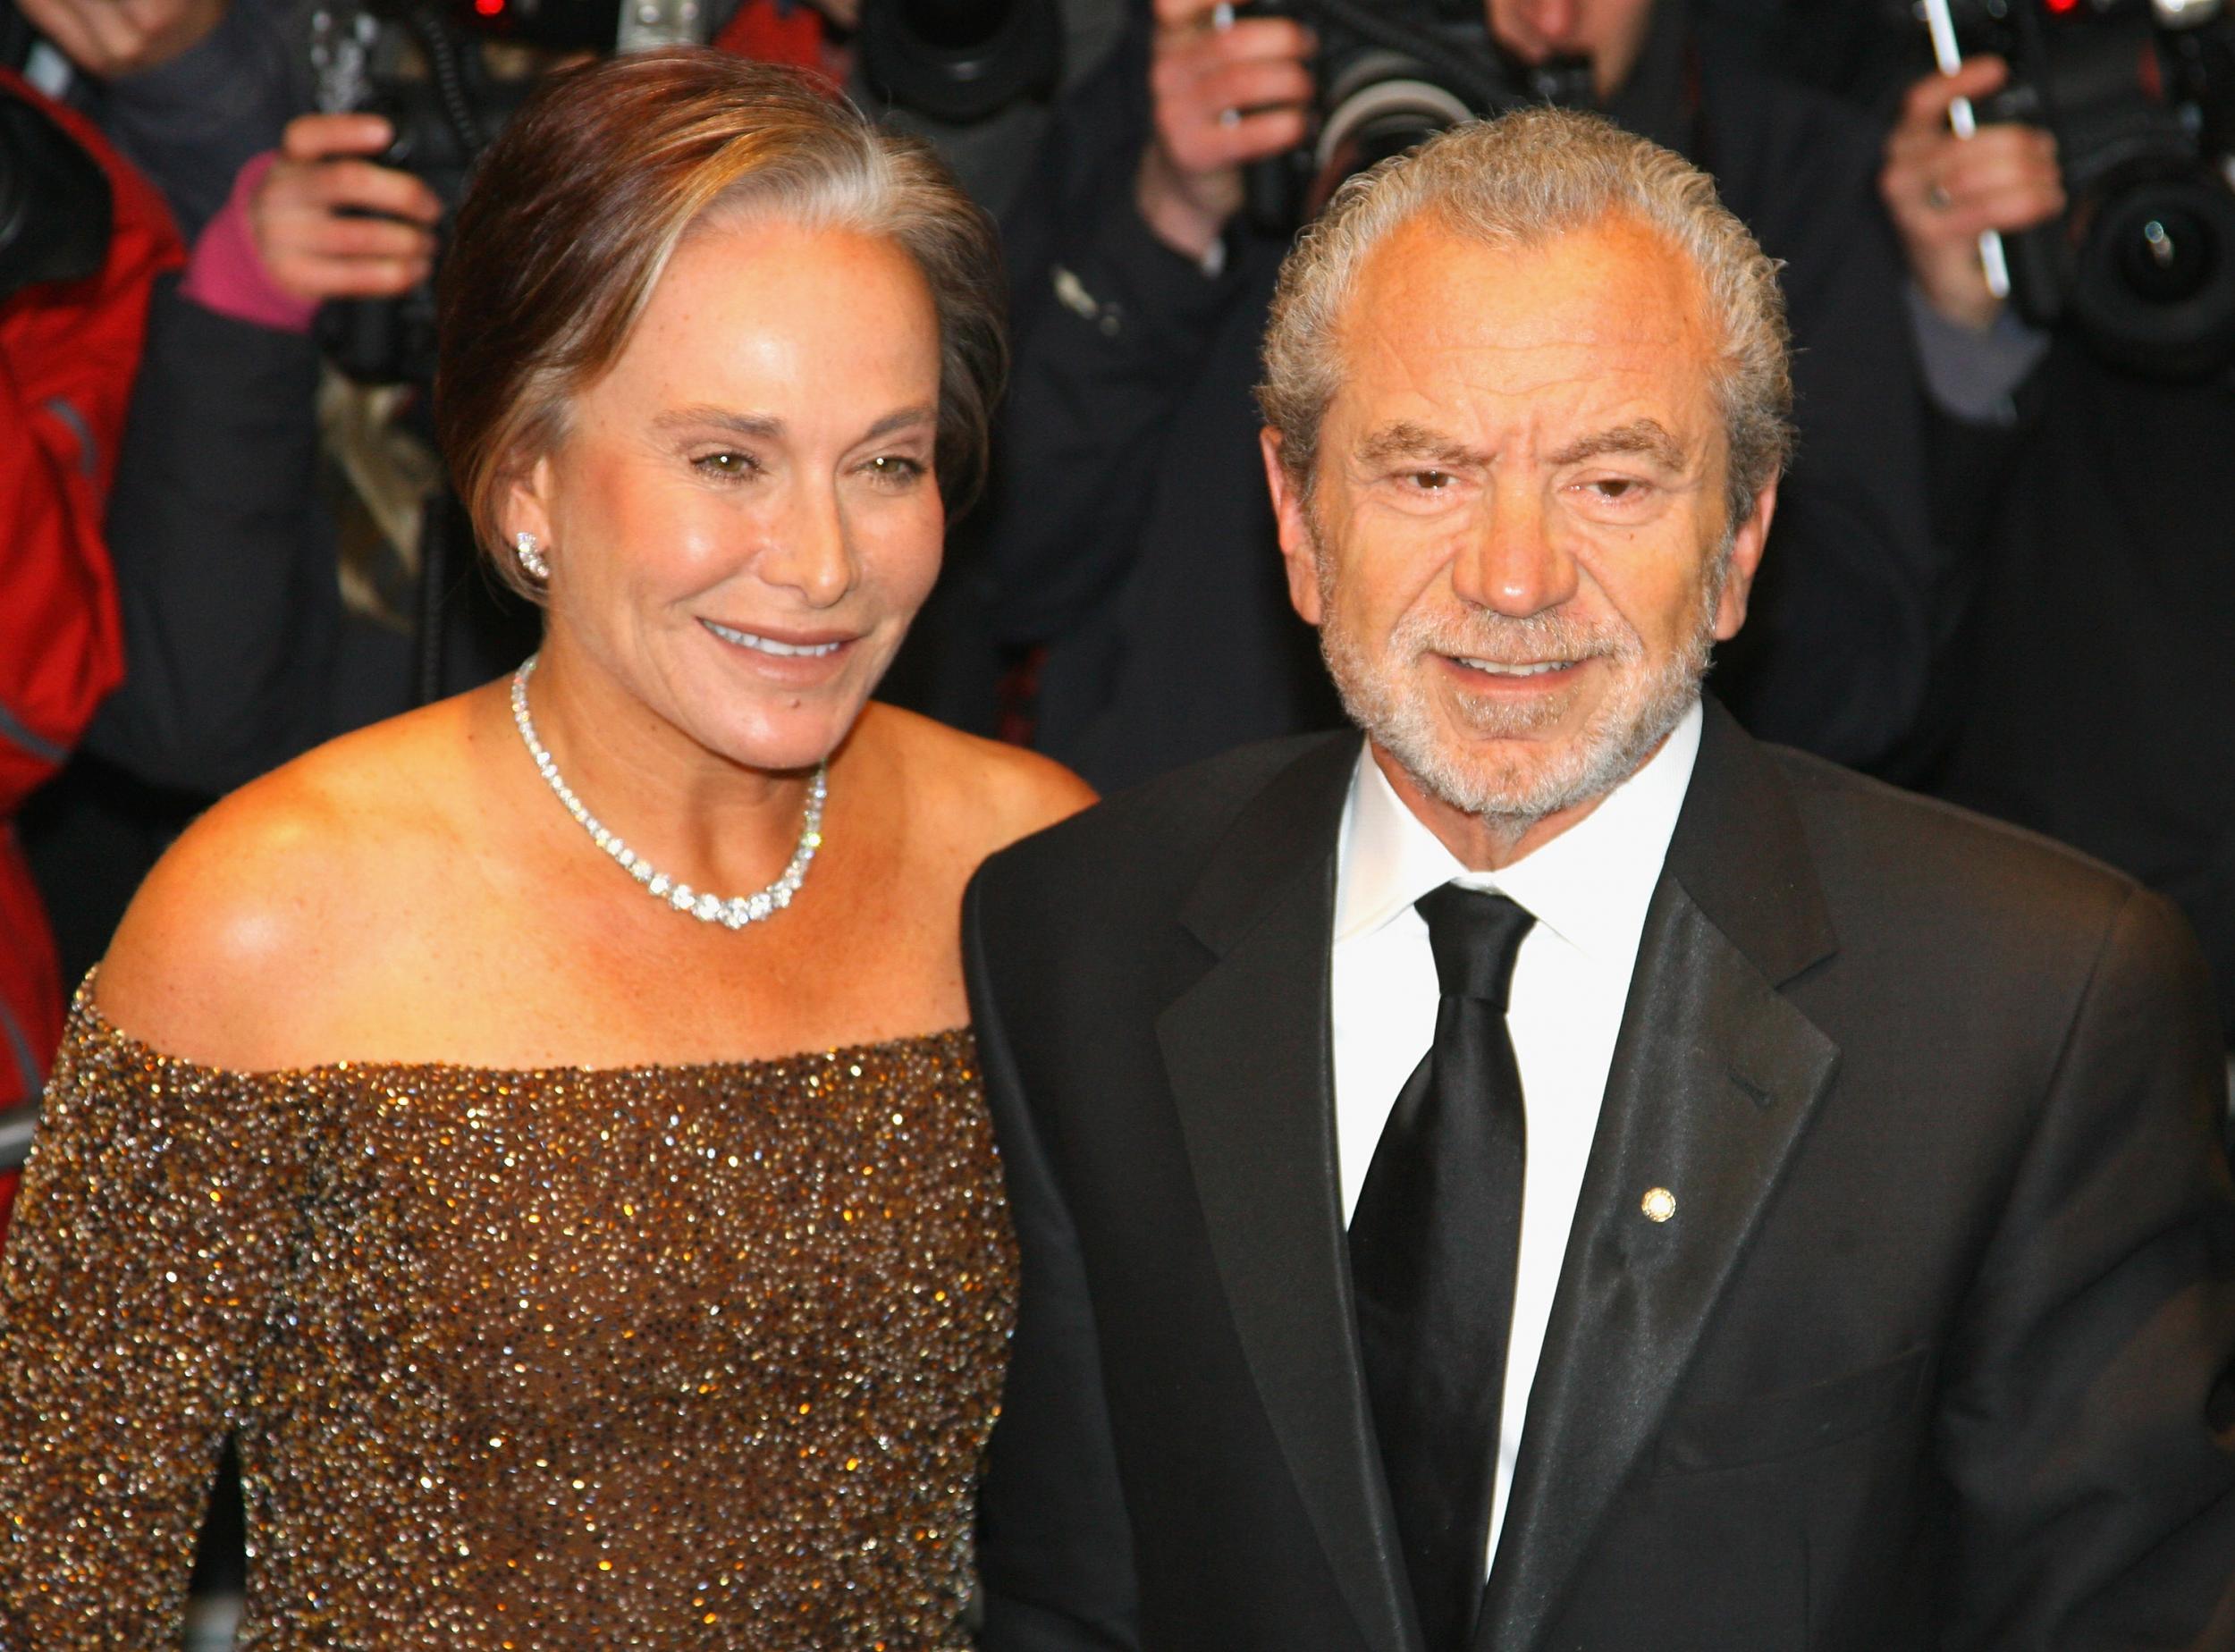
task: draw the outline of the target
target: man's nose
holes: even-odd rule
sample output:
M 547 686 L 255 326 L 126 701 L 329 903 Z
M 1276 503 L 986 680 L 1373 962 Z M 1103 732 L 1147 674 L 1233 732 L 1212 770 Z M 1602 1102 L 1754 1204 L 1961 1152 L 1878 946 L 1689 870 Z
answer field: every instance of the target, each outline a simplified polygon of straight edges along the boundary
M 794 489 L 787 509 L 772 526 L 770 543 L 757 560 L 757 574 L 764 583 L 795 592 L 810 608 L 830 608 L 846 595 L 856 580 L 856 568 L 843 510 L 834 486 L 803 483 Z
M 1484 504 L 1480 520 L 1454 560 L 1452 577 L 1455 594 L 1468 603 L 1514 618 L 1524 618 L 1564 604 L 1577 594 L 1578 572 L 1574 558 L 1562 546 L 1542 501 L 1533 493 L 1495 489 Z

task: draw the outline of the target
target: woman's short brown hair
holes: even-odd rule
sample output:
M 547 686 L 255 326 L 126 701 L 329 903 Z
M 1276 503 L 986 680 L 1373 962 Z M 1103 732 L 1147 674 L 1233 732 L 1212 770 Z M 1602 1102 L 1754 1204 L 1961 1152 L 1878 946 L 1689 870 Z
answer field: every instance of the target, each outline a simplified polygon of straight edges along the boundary
M 679 241 L 708 215 L 768 217 L 808 227 L 844 229 L 890 240 L 907 253 L 929 285 L 939 324 L 942 356 L 935 468 L 950 512 L 965 510 L 983 480 L 990 418 L 1006 367 L 998 246 L 991 223 L 921 141 L 879 129 L 852 105 L 801 74 L 700 48 L 632 54 L 552 75 L 533 93 L 484 156 L 460 208 L 438 282 L 439 341 L 434 409 L 437 438 L 484 549 L 499 551 L 497 516 L 506 485 L 525 459 L 551 451 L 565 436 L 569 401 L 615 362 Z M 509 553 L 491 558 L 504 578 L 532 597 Z

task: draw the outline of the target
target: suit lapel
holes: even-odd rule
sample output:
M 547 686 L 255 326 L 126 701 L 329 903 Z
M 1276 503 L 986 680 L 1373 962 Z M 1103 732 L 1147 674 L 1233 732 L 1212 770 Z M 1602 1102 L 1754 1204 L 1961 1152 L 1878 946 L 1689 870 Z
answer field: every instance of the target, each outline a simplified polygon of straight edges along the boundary
M 1262 1403 L 1330 1564 L 1368 1646 L 1399 1652 L 1411 1634 L 1357 1353 L 1337 1177 L 1330 1054 L 1328 976 L 1337 831 L 1359 741 L 1344 736 L 1309 748 L 1245 809 L 1201 879 L 1182 920 L 1216 960 L 1160 1016 L 1157 1030 L 1219 1272 Z
M 1710 702 L 1699 759 L 1651 906 L 1529 1407 L 1514 1483 L 1474 1648 L 1480 1652 L 1526 1652 L 1536 1646 L 1619 1492 L 1657 1429 L 1708 1320 L 1836 1064 L 1838 1049 L 1776 990 L 1835 945 L 1796 813 L 1770 761 Z M 1643 1211 L 1644 1195 L 1657 1187 L 1674 1194 L 1674 1214 L 1657 1223 Z

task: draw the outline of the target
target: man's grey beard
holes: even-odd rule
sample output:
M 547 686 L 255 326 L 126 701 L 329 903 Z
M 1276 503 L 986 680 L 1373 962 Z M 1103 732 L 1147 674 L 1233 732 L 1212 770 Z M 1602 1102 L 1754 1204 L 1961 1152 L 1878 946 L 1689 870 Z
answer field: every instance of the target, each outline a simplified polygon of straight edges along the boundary
M 1612 791 L 1638 770 L 1697 701 L 1710 657 L 1716 610 L 1728 570 L 1733 536 L 1726 535 L 1713 559 L 1692 632 L 1660 668 L 1640 681 L 1627 681 L 1597 708 L 1584 731 L 1548 762 L 1497 760 L 1447 746 L 1417 679 L 1395 670 L 1431 653 L 1511 663 L 1602 656 L 1617 670 L 1642 655 L 1642 644 L 1633 628 L 1617 620 L 1594 627 L 1552 611 L 1517 620 L 1479 610 L 1455 614 L 1407 613 L 1376 659 L 1337 623 L 1329 558 L 1317 555 L 1322 604 L 1321 652 L 1347 712 L 1428 794 L 1462 813 L 1524 826 Z M 1556 721 L 1562 708 L 1552 703 L 1501 709 L 1493 704 L 1479 706 L 1472 732 L 1489 738 L 1515 738 L 1539 732 Z M 1467 716 L 1466 702 L 1453 702 L 1455 713 Z

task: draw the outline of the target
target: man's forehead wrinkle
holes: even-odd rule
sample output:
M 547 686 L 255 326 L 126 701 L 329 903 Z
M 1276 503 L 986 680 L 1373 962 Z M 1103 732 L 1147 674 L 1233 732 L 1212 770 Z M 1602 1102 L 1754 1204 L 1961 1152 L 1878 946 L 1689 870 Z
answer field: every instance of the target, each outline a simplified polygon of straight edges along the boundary
M 1357 360 L 1371 351 L 1396 358 L 1481 356 L 1497 360 L 1562 350 L 1604 351 L 1611 348 L 1645 359 L 1688 347 L 1697 330 L 1683 318 L 1649 308 L 1633 309 L 1615 321 L 1573 314 L 1553 306 L 1527 314 L 1500 332 L 1485 332 L 1480 318 L 1443 293 L 1432 295 L 1434 302 L 1406 302 L 1416 295 L 1391 295 L 1389 300 L 1371 305 L 1357 304 L 1336 325 L 1338 354 Z
M 1628 378 L 1658 378 L 1665 373 L 1669 344 L 1649 317 L 1611 344 L 1590 328 L 1553 336 L 1484 336 L 1462 327 L 1410 330 L 1391 325 L 1387 316 L 1376 316 L 1338 334 L 1337 358 L 1345 364 L 1340 381 L 1345 387 L 1371 385 L 1383 395 L 1411 393 L 1427 401 L 1445 403 L 1456 392 L 1524 400 L 1549 395 L 1570 386 L 1603 384 Z
M 1350 405 L 1333 421 L 1357 433 L 1345 443 L 1355 461 L 1369 465 L 1395 458 L 1426 458 L 1449 463 L 1489 464 L 1504 453 L 1528 453 L 1546 463 L 1564 464 L 1601 453 L 1645 452 L 1674 468 L 1684 468 L 1688 449 L 1666 422 L 1673 414 L 1649 384 L 1632 387 L 1631 373 L 1601 371 L 1564 372 L 1473 395 L 1453 395 L 1450 384 L 1387 388 L 1373 395 L 1337 395 Z

